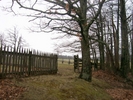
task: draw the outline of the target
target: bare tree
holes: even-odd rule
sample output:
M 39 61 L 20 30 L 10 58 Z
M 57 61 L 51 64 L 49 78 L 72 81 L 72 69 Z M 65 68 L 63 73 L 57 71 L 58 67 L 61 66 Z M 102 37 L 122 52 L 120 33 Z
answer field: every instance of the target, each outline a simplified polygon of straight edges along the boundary
M 7 44 L 5 43 L 7 42 L 4 34 L 0 34 L 0 47 Z
M 75 39 L 75 37 L 68 36 L 66 33 L 66 35 L 60 36 L 58 36 L 52 39 L 55 39 L 56 41 L 65 40 L 65 42 L 60 41 L 62 42 L 56 42 L 55 45 L 55 49 L 58 53 L 69 52 L 74 54 L 75 52 L 76 54 L 81 52 L 81 43 L 80 45 L 81 40 L 76 38 L 79 38 L 77 36 Z
M 56 29 L 60 31 L 60 30 L 65 31 L 67 30 L 67 34 L 74 35 L 78 34 L 77 33 L 77 31 L 74 26 L 74 28 L 67 27 L 70 26 L 66 23 L 71 22 L 76 22 L 79 28 L 79 32 L 82 39 L 81 41 L 82 55 L 83 65 L 83 69 L 79 77 L 88 81 L 91 81 L 92 76 L 91 65 L 90 61 L 91 61 L 90 57 L 90 53 L 89 38 L 88 40 L 89 35 L 88 33 L 90 27 L 97 18 L 99 15 L 102 8 L 103 4 L 105 1 L 106 0 L 96 0 L 92 2 L 93 1 L 83 0 L 42 0 L 44 1 L 38 0 L 33 1 L 29 0 L 22 1 L 18 0 L 13 0 L 12 5 L 13 5 L 15 1 L 20 7 L 25 9 L 35 11 L 35 12 L 33 15 L 29 14 L 30 17 L 35 17 L 31 20 L 35 20 L 39 18 L 43 18 L 48 20 L 48 22 L 42 23 L 39 25 L 44 27 L 41 27 L 42 31 L 45 31 L 45 28 L 51 24 L 52 24 L 51 28 L 52 30 L 56 30 Z M 49 7 L 45 10 L 44 9 L 46 3 L 49 3 Z M 94 14 L 92 11 L 91 7 L 93 7 L 96 9 Z M 26 2 L 30 1 L 30 5 L 28 6 L 26 6 Z M 39 6 L 41 7 L 36 6 L 40 4 L 40 1 L 42 5 Z M 63 22 L 62 24 L 58 24 L 59 22 Z M 65 21 L 65 25 L 64 23 Z
M 11 46 L 11 47 L 16 48 L 14 49 L 18 51 L 20 48 L 28 46 L 28 45 L 21 35 L 19 33 L 17 29 L 17 27 L 13 27 L 13 29 L 8 30 L 7 41 L 7 45 Z

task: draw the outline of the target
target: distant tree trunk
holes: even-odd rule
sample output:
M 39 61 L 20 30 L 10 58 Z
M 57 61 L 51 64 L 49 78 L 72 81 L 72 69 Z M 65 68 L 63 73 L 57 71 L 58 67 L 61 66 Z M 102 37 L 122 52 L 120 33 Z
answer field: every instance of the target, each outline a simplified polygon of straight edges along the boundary
M 121 73 L 124 78 L 126 78 L 128 73 L 129 65 L 129 54 L 128 39 L 128 33 L 127 26 L 126 13 L 125 4 L 125 0 L 120 0 L 120 8 L 121 12 L 120 10 L 121 20 L 121 40 L 122 38 L 121 45 L 122 50 L 121 53 Z
M 113 54 L 113 34 L 111 32 L 110 37 L 110 49 L 112 56 Z M 115 67 L 114 66 L 113 67 L 111 62 L 111 68 Z M 113 58 L 114 58 L 114 57 L 113 56 Z
M 93 63 L 93 69 L 96 70 L 97 68 L 97 63 L 96 52 L 95 48 L 92 46 L 92 42 L 90 41 L 92 53 L 93 59 L 92 57 Z
M 115 69 L 115 66 L 113 54 L 113 39 L 112 35 L 113 37 L 112 32 L 109 22 L 107 22 L 107 33 L 108 33 L 110 34 L 106 34 L 105 39 L 106 45 L 105 43 L 106 51 L 106 65 L 108 66 L 106 66 L 108 69 L 109 70 L 115 71 L 111 69 Z
M 108 61 L 107 59 L 107 62 L 109 66 L 109 68 L 108 66 L 109 70 L 114 69 L 115 69 L 115 66 L 113 54 L 113 46 L 112 42 L 113 44 L 112 40 L 113 42 L 111 27 L 110 29 L 109 21 L 107 25 L 108 29 L 107 31 L 111 34 L 107 34 L 106 39 L 106 44 L 107 42 L 106 48 L 106 52 L 108 53 L 106 53 Z M 115 70 L 111 70 L 113 71 Z M 110 45 L 110 46 L 109 47 L 109 45 Z
M 100 43 L 100 69 L 105 69 L 104 62 L 104 44 Z M 101 12 L 99 18 L 100 16 L 100 34 L 101 32 L 100 36 L 100 40 L 103 41 L 103 35 L 104 37 L 103 32 L 103 20 Z
M 114 23 L 113 11 L 112 13 L 112 24 L 113 34 L 113 38 L 114 42 L 113 40 L 114 48 L 114 55 L 115 65 L 113 70 L 116 74 L 116 69 L 120 68 L 119 67 L 119 60 L 118 47 L 118 43 L 117 32 L 116 27 Z M 113 52 L 113 51 L 112 50 L 112 52 Z
M 110 67 L 111 63 L 110 65 L 111 61 L 110 63 L 111 59 L 110 61 L 110 56 L 108 51 L 106 47 L 106 66 L 107 70 L 110 70 Z M 107 35 L 105 39 L 106 43 L 108 42 L 107 39 Z
M 96 52 L 95 48 L 93 48 L 94 56 L 94 70 L 98 69 L 98 60 L 96 56 Z
M 108 51 L 106 47 L 106 66 L 107 70 L 111 71 L 110 70 L 110 69 L 111 65 L 110 67 L 111 63 L 110 56 Z
M 119 70 L 119 0 L 118 0 L 118 4 L 117 15 L 117 25 L 116 36 L 115 40 L 116 42 L 115 53 L 115 57 L 116 69 Z
M 112 42 L 114 46 L 112 49 L 115 51 L 113 52 L 112 50 L 112 54 L 114 54 L 114 58 L 113 56 L 114 60 L 114 62 L 115 66 L 112 66 L 113 68 L 114 73 L 116 73 L 117 69 L 119 69 L 119 0 L 118 0 L 117 4 L 118 2 L 118 7 L 117 12 L 118 10 L 117 15 L 117 29 L 115 24 L 114 21 L 114 13 L 113 6 L 114 6 L 113 4 L 111 8 L 110 6 L 111 12 L 111 28 L 113 33 L 112 37 L 113 35 L 112 39 L 113 37 L 113 41 Z
M 103 69 L 104 63 L 104 45 L 103 44 L 99 42 L 99 46 L 98 44 L 99 48 L 99 53 L 100 55 L 99 54 L 100 58 L 100 69 Z M 103 33 L 100 34 L 101 30 L 102 32 L 101 28 L 99 30 L 99 26 L 100 28 L 101 26 L 99 22 L 98 21 L 96 22 L 97 28 L 97 36 L 98 40 L 104 41 L 103 40 L 103 34 L 102 36 Z

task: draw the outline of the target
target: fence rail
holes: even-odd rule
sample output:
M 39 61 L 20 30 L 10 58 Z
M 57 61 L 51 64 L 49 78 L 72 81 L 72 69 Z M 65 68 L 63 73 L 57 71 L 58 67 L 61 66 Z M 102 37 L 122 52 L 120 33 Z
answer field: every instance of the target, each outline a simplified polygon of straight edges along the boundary
M 82 59 L 77 56 L 79 55 L 74 55 L 74 71 L 75 73 L 77 69 L 79 73 L 81 66 L 82 68 Z
M 81 57 L 80 59 L 78 55 L 74 55 L 74 72 L 78 71 L 79 73 L 81 71 L 82 65 L 82 61 Z M 97 69 L 100 64 L 98 63 L 98 59 L 94 59 L 96 60 L 93 60 L 90 62 L 92 66 L 90 66 L 94 69 L 93 70 Z
M 65 64 L 69 64 L 69 65 L 74 63 L 73 59 L 58 59 L 58 63 Z
M 41 53 L 37 51 L 33 51 L 26 49 L 28 50 L 24 49 L 20 49 L 17 51 L 14 49 L 10 47 L 8 47 L 4 46 L 6 47 L 1 47 L 0 50 L 0 78 L 11 77 L 17 76 L 22 77 L 30 76 L 31 75 L 46 74 L 57 73 L 57 55 L 51 54 L 47 54 Z

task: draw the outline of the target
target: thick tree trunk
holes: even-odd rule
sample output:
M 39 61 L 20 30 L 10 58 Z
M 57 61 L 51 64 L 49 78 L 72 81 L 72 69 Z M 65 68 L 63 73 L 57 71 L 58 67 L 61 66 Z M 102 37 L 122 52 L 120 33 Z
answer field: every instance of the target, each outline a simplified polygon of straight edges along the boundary
M 129 65 L 129 55 L 128 40 L 128 33 L 127 26 L 126 15 L 125 4 L 125 0 L 120 0 L 120 5 L 121 13 L 120 11 L 121 19 L 121 36 L 122 40 L 121 42 L 122 46 L 121 44 L 122 51 L 121 54 L 121 73 L 124 78 L 126 78 L 128 73 Z
M 131 60 L 131 73 L 133 77 L 133 31 L 132 33 L 131 46 L 132 51 Z
M 81 15 L 82 18 L 80 19 L 82 19 L 79 24 L 81 27 L 81 32 L 82 38 L 81 42 L 82 54 L 82 69 L 81 73 L 79 77 L 80 78 L 84 79 L 88 81 L 91 81 L 92 75 L 91 65 L 90 60 L 90 49 L 88 36 L 88 32 L 89 28 L 88 27 L 86 15 L 87 15 L 87 0 L 80 0 L 80 7 L 82 12 Z
M 131 73 L 133 77 L 133 10 L 132 12 L 132 29 L 131 42 L 132 51 L 131 60 Z
M 90 59 L 91 61 L 90 56 L 90 52 L 89 39 L 87 38 L 88 36 L 88 31 L 87 31 L 83 34 L 86 34 L 85 40 L 84 38 L 81 42 L 82 52 L 82 70 L 80 74 L 79 78 L 81 78 L 85 80 L 90 81 L 92 80 L 92 69 Z

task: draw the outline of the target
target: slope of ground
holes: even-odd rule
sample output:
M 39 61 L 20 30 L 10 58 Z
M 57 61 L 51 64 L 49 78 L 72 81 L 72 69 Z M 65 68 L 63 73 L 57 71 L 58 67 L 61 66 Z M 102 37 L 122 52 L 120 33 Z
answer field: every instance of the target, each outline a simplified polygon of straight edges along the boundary
M 133 98 L 133 87 L 123 82 L 122 79 L 114 75 L 108 74 L 107 72 L 101 71 L 97 71 L 93 72 L 93 77 L 94 77 L 91 83 L 85 81 L 80 79 L 78 79 L 78 73 L 74 73 L 73 70 L 73 66 L 67 65 L 59 65 L 59 70 L 57 74 L 55 75 L 44 75 L 25 78 L 19 79 L 14 79 L 10 80 L 8 79 L 4 80 L 0 80 L 0 100 L 132 100 Z
M 100 80 L 103 80 L 109 84 L 112 88 L 110 88 L 106 89 L 107 93 L 108 93 L 112 96 L 114 100 L 133 100 L 133 85 L 128 82 L 120 77 L 113 74 L 107 72 L 107 71 L 100 70 L 98 71 L 93 72 L 93 77 L 94 77 Z M 133 78 L 133 77 L 129 77 L 132 78 Z

